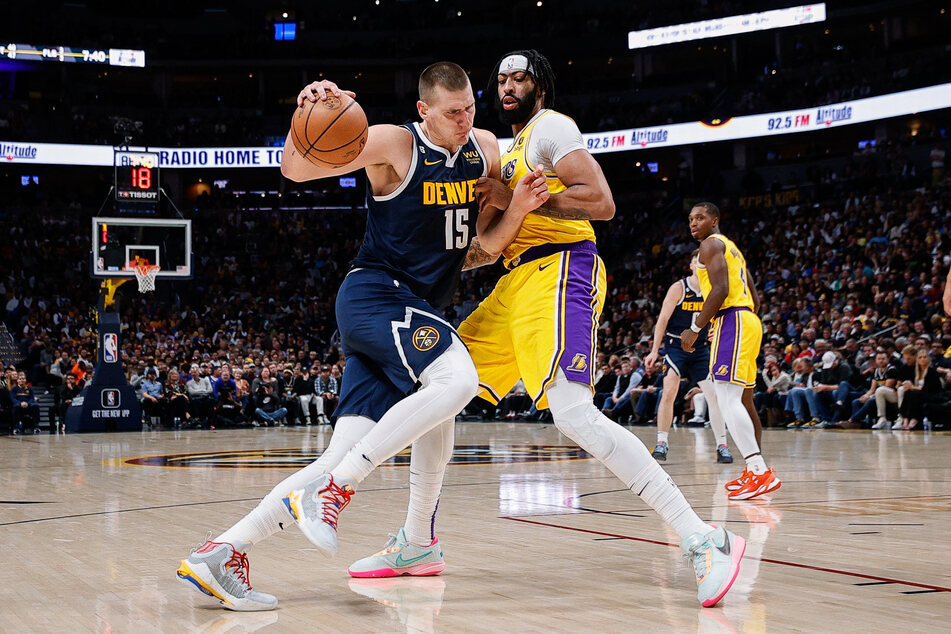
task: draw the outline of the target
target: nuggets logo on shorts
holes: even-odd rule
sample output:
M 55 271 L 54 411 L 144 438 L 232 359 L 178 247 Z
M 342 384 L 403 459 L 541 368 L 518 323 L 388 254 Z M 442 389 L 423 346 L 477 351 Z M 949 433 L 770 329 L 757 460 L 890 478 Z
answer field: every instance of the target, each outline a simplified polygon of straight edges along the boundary
M 424 326 L 417 329 L 413 334 L 413 344 L 416 349 L 424 352 L 433 348 L 439 341 L 440 337 L 439 333 L 436 329 L 429 326 Z
M 586 359 L 587 355 L 578 353 L 580 354 L 575 354 L 567 370 L 578 372 L 584 372 L 587 368 Z
M 724 365 L 720 365 L 716 371 L 716 375 L 720 376 L 724 376 L 728 374 L 729 370 L 728 366 Z

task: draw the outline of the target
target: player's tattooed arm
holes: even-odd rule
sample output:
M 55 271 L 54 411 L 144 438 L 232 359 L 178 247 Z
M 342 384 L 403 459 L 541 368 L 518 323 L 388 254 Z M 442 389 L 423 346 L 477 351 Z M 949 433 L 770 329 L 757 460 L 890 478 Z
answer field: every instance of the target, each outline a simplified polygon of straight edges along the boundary
M 552 193 L 548 201 L 534 210 L 534 214 L 551 218 L 566 220 L 610 220 L 615 214 L 615 205 L 610 188 L 599 165 L 586 150 L 579 149 L 569 153 L 559 160 L 553 170 L 565 188 L 562 192 Z
M 472 241 L 466 254 L 462 270 L 468 270 L 492 264 L 497 260 L 499 256 L 493 256 L 481 248 L 479 238 L 475 237 Z

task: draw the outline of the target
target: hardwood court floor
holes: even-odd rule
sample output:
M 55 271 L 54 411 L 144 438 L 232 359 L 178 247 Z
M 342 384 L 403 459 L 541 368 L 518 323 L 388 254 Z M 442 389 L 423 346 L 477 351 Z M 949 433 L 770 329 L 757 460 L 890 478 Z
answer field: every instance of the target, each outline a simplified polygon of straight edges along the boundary
M 784 483 L 772 500 L 729 504 L 721 485 L 742 467 L 715 464 L 712 438 L 708 430 L 674 430 L 667 468 L 704 520 L 722 522 L 749 541 L 738 582 L 717 609 L 702 609 L 696 601 L 693 569 L 682 563 L 675 534 L 595 460 L 584 458 L 551 425 L 466 423 L 457 425 L 456 463 L 449 468 L 437 523 L 449 566 L 440 577 L 351 581 L 345 570 L 352 560 L 376 551 L 402 523 L 407 499 L 407 467 L 383 466 L 367 479 L 340 520 L 341 553 L 333 561 L 319 555 L 293 525 L 250 551 L 252 585 L 280 597 L 279 609 L 265 613 L 233 613 L 174 579 L 179 560 L 211 530 L 217 534 L 238 519 L 298 464 L 307 464 L 329 441 L 329 431 L 299 428 L 0 438 L 0 630 L 10 632 L 244 632 L 416 632 L 439 631 L 508 632 L 848 632 L 947 631 L 951 610 L 951 436 L 945 434 L 767 430 L 764 451 Z M 653 429 L 635 428 L 633 432 L 653 446 Z

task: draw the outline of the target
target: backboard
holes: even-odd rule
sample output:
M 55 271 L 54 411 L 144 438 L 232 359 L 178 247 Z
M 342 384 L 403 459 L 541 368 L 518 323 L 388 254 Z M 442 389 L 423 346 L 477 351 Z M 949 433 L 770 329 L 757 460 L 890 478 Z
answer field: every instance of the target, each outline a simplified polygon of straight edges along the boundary
M 91 276 L 95 278 L 133 278 L 134 274 L 129 262 L 149 263 L 161 267 L 157 274 L 158 278 L 187 279 L 192 277 L 192 265 L 191 220 L 173 219 L 94 217 L 92 221 L 92 231 Z

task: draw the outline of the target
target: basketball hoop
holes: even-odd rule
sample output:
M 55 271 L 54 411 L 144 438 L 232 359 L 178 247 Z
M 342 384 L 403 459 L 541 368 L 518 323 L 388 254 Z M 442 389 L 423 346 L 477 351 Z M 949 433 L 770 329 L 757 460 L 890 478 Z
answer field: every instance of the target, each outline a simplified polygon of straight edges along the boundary
M 134 271 L 136 279 L 138 283 L 138 289 L 140 293 L 150 292 L 155 290 L 155 282 L 157 274 L 161 267 L 158 265 L 153 265 L 146 262 L 139 264 L 130 262 L 129 266 Z

